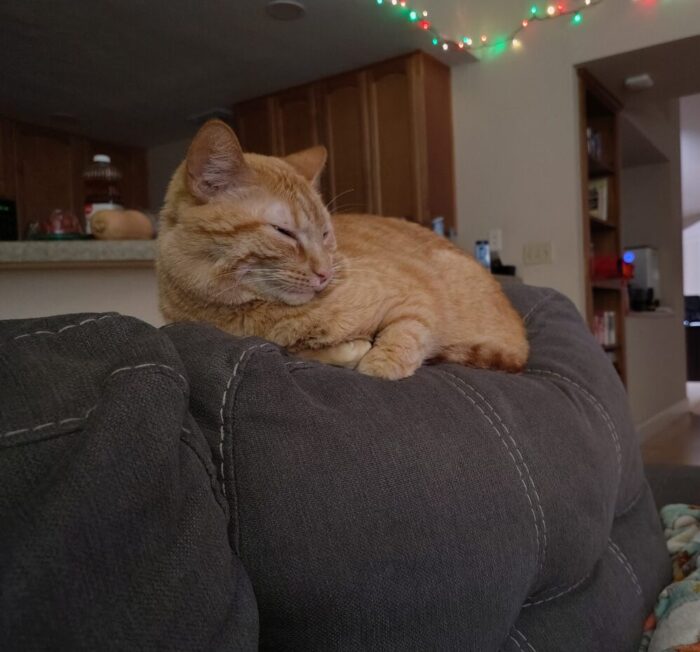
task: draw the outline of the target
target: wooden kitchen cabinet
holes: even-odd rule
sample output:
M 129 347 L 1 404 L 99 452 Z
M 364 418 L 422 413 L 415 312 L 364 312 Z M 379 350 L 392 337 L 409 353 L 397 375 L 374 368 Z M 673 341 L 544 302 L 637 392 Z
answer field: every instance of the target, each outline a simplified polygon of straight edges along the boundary
M 20 236 L 24 236 L 28 225 L 32 222 L 44 219 L 56 208 L 69 209 L 81 216 L 84 196 L 81 177 L 83 166 L 82 150 L 84 145 L 81 140 L 73 136 L 25 125 L 18 125 L 16 132 L 16 164 L 17 174 L 16 197 Z
M 45 219 L 55 208 L 70 209 L 82 220 L 84 209 L 84 186 L 82 175 L 85 167 L 96 153 L 108 154 L 124 176 L 120 185 L 124 207 L 145 209 L 149 206 L 148 195 L 148 175 L 145 149 L 89 140 L 85 138 L 59 131 L 0 118 L 0 197 L 16 201 L 17 208 L 19 237 L 24 239 L 29 223 Z
M 235 116 L 237 135 L 243 147 L 247 151 L 265 155 L 278 155 L 279 151 L 276 141 L 276 129 L 273 102 L 273 97 L 268 97 L 237 104 Z
M 369 109 L 371 128 L 371 166 L 374 192 L 373 203 L 376 212 L 382 215 L 402 217 L 426 224 L 422 203 L 423 198 L 420 162 L 421 155 L 417 131 L 419 117 L 413 95 L 415 80 L 415 56 L 390 61 L 374 67 L 368 71 Z
M 7 199 L 14 199 L 16 196 L 16 182 L 17 172 L 15 162 L 15 144 L 16 132 L 14 122 L 0 118 L 0 198 Z
M 282 156 L 319 143 L 328 147 L 329 160 L 322 186 L 327 201 L 337 197 L 338 212 L 366 212 L 406 218 L 430 226 L 434 217 L 443 216 L 447 228 L 455 227 L 454 166 L 449 68 L 423 53 L 419 52 L 234 106 L 235 127 L 244 150 Z
M 329 156 L 327 165 L 328 187 L 328 199 L 331 210 L 338 212 L 354 212 L 369 213 L 374 212 L 371 175 L 371 155 L 368 112 L 365 101 L 367 80 L 365 72 L 342 75 L 325 81 L 321 84 L 322 114 L 324 129 L 322 139 L 328 148 Z
M 320 128 L 317 101 L 317 85 L 309 85 L 276 94 L 273 101 L 277 142 L 277 153 L 283 156 L 319 144 L 319 134 Z

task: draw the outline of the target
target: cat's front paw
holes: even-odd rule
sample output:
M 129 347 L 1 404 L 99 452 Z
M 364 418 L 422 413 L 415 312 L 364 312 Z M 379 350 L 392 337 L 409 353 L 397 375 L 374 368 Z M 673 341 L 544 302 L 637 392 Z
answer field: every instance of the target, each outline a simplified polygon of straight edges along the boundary
M 412 362 L 408 362 L 383 351 L 380 347 L 374 347 L 361 359 L 356 369 L 359 373 L 389 380 L 399 380 L 411 376 L 419 366 Z
M 371 343 L 367 340 L 359 339 L 320 349 L 300 351 L 296 354 L 302 358 L 314 360 L 335 366 L 343 367 L 351 369 L 355 369 L 360 361 L 371 348 Z

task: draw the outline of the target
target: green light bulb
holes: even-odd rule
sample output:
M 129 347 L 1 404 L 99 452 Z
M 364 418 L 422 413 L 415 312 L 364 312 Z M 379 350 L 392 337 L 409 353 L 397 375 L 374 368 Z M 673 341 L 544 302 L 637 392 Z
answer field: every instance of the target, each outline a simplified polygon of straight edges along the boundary
M 572 21 L 573 24 L 576 25 L 580 24 L 582 21 L 582 16 L 580 13 L 576 13 L 573 18 Z
M 409 17 L 411 21 L 415 21 L 417 18 L 417 12 L 415 11 L 411 11 L 409 15 Z
M 432 40 L 432 44 L 434 45 L 438 45 L 438 40 L 437 38 L 433 38 Z
M 536 5 L 533 5 L 530 10 L 530 11 L 532 15 L 536 15 L 538 13 L 538 9 Z
M 383 4 L 383 0 L 376 0 L 376 1 L 378 5 L 382 5 Z

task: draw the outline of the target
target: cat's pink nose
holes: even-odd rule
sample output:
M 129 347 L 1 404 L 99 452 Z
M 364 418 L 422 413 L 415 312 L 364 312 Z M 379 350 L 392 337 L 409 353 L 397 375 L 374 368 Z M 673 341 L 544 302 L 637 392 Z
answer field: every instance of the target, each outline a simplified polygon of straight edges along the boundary
M 331 279 L 333 274 L 332 269 L 328 268 L 321 268 L 321 269 L 314 271 L 312 279 L 311 284 L 314 289 L 322 289 L 329 283 Z

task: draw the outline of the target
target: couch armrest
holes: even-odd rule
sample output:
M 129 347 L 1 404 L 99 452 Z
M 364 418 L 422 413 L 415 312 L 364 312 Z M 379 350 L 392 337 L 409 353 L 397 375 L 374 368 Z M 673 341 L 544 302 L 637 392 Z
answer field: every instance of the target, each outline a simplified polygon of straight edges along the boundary
M 700 467 L 668 464 L 650 464 L 645 467 L 646 474 L 652 490 L 656 504 L 659 508 L 666 504 L 677 503 L 700 503 Z

